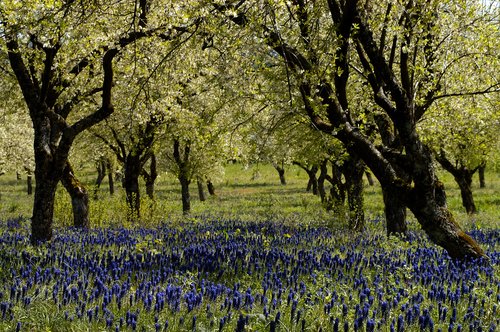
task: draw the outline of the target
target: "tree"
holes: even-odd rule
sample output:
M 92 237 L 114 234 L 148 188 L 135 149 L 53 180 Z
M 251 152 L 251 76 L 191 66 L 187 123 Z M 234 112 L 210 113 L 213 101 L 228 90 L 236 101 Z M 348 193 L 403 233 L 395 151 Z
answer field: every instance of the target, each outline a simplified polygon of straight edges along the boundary
M 454 106 L 457 100 L 447 100 L 440 103 L 430 112 L 430 116 L 425 119 L 422 124 L 422 130 L 425 135 L 425 140 L 433 149 L 435 157 L 441 166 L 453 176 L 460 189 L 462 200 L 462 204 L 468 214 L 473 214 L 477 212 L 472 192 L 472 177 L 489 158 L 495 147 L 497 133 L 500 128 L 500 115 L 497 107 L 491 107 L 489 98 L 484 96 L 459 98 L 460 106 Z
M 452 258 L 481 257 L 485 254 L 474 240 L 462 231 L 447 208 L 444 188 L 435 173 L 431 151 L 422 141 L 415 125 L 435 101 L 450 93 L 442 93 L 440 83 L 434 78 L 438 70 L 439 56 L 444 53 L 440 28 L 453 13 L 470 10 L 452 1 L 445 3 L 430 0 L 424 4 L 408 1 L 403 4 L 383 3 L 364 8 L 356 1 L 341 2 L 329 0 L 327 4 L 332 25 L 327 24 L 324 15 L 311 16 L 318 12 L 325 13 L 321 4 L 295 1 L 293 7 L 286 7 L 289 3 L 274 3 L 262 6 L 273 14 L 269 20 L 274 26 L 269 28 L 263 21 L 250 21 L 251 15 L 246 13 L 259 6 L 245 7 L 245 2 L 226 6 L 238 14 L 229 14 L 233 22 L 241 26 L 247 26 L 256 22 L 252 29 L 265 34 L 264 42 L 280 54 L 290 71 L 295 74 L 298 88 L 303 98 L 304 110 L 316 128 L 337 138 L 343 142 L 349 154 L 362 159 L 374 174 L 389 195 L 398 197 L 414 214 L 424 230 L 434 242 L 446 249 Z M 356 77 L 365 82 L 372 92 L 370 99 L 377 108 L 363 110 L 366 114 L 374 116 L 378 112 L 387 115 L 391 126 L 403 148 L 399 150 L 372 140 L 368 131 L 363 128 L 359 113 L 355 114 L 356 107 L 350 104 L 348 91 L 355 68 Z M 331 61 L 320 59 L 313 46 L 327 43 L 313 43 L 312 31 L 323 24 L 336 34 L 320 36 L 334 44 Z M 285 18 L 300 34 L 298 39 L 284 33 L 277 18 Z M 335 63 L 334 70 L 328 71 L 323 63 Z M 399 175 L 403 172 L 413 181 L 409 183 Z M 386 20 L 378 22 L 375 18 L 386 16 Z M 358 62 L 352 60 L 354 51 Z M 392 39 L 392 44 L 385 41 Z
M 52 223 L 55 191 L 58 183 L 64 176 L 68 185 L 79 185 L 74 179 L 74 173 L 69 171 L 68 154 L 76 137 L 82 132 L 100 122 L 113 113 L 112 95 L 114 67 L 113 61 L 123 48 L 140 39 L 160 33 L 166 38 L 174 38 L 185 31 L 185 27 L 175 29 L 175 21 L 170 30 L 159 26 L 147 28 L 149 3 L 144 0 L 139 2 L 129 1 L 111 6 L 96 1 L 64 2 L 55 1 L 42 4 L 34 2 L 3 1 L 0 6 L 2 48 L 7 52 L 11 69 L 15 75 L 28 108 L 34 131 L 35 176 L 36 182 L 35 195 L 31 225 L 31 243 L 52 239 Z M 92 102 L 85 110 L 84 103 L 97 93 L 101 93 L 100 106 L 92 110 Z M 85 226 L 86 215 L 75 216 L 75 225 Z M 83 192 L 82 188 L 74 188 L 73 193 Z M 115 13 L 131 13 L 127 15 L 115 15 Z

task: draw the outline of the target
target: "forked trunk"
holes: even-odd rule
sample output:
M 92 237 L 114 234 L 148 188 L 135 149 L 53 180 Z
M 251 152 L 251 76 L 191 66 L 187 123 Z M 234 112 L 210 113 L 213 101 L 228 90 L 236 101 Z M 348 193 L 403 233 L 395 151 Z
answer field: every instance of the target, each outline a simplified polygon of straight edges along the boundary
M 206 200 L 205 192 L 204 190 L 204 186 L 203 182 L 201 178 L 198 178 L 197 181 L 198 193 L 200 201 L 202 201 L 202 202 Z
M 87 229 L 90 228 L 89 213 L 89 198 L 88 193 L 86 189 L 80 181 L 76 178 L 72 169 L 71 165 L 67 162 L 65 167 L 61 178 L 61 182 L 70 196 L 71 198 L 74 221 L 73 225 L 75 227 Z
M 343 171 L 346 183 L 348 205 L 349 209 L 349 225 L 352 230 L 360 231 L 364 229 L 365 223 L 363 189 L 363 178 L 365 167 L 364 163 L 356 156 L 350 155 L 348 159 L 344 162 Z
M 395 192 L 388 188 L 382 187 L 382 191 L 384 204 L 384 208 L 386 223 L 386 229 L 387 235 L 402 235 L 406 234 L 407 230 L 406 215 L 406 206 L 404 202 L 400 200 L 399 195 Z

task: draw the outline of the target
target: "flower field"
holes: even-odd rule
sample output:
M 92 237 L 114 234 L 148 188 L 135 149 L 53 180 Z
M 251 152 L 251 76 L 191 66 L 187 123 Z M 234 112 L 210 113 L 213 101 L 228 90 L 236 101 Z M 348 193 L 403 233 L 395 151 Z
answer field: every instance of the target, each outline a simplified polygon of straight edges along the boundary
M 148 229 L 96 229 L 83 233 L 73 229 L 58 229 L 51 244 L 38 247 L 28 246 L 29 222 L 24 220 L 11 220 L 0 223 L 0 330 L 12 331 L 298 331 L 497 331 L 500 327 L 500 230 L 473 231 L 473 235 L 487 252 L 491 262 L 456 263 L 450 260 L 446 253 L 434 246 L 419 232 L 412 232 L 408 239 L 387 238 L 381 232 L 354 236 L 345 230 L 288 226 L 276 223 L 256 223 L 227 220 L 198 220 L 186 224 Z

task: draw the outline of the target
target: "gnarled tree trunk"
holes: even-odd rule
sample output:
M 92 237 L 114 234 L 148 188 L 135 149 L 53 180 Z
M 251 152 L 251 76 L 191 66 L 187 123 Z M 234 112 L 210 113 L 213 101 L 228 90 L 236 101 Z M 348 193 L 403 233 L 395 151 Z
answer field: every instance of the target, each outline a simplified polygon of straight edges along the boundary
M 61 181 L 66 190 L 69 194 L 71 198 L 74 222 L 74 227 L 86 229 L 90 228 L 89 213 L 89 197 L 88 193 L 86 189 L 81 182 L 77 179 L 71 166 L 69 162 L 67 162 L 62 174 Z

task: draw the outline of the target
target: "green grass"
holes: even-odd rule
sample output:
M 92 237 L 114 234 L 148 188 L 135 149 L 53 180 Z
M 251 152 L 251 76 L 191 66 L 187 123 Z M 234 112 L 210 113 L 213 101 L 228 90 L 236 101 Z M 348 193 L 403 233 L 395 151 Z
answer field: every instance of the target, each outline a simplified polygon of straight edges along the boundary
M 229 164 L 225 169 L 224 177 L 215 182 L 216 196 L 211 198 L 206 191 L 207 201 L 201 203 L 198 198 L 196 183 L 191 184 L 192 217 L 207 215 L 223 218 L 237 217 L 238 219 L 255 221 L 278 220 L 294 223 L 303 223 L 315 225 L 330 225 L 345 226 L 345 219 L 326 211 L 322 206 L 318 197 L 306 192 L 307 176 L 304 171 L 295 166 L 289 166 L 286 171 L 287 186 L 281 185 L 276 171 L 269 165 L 258 164 L 246 167 L 240 164 Z M 457 221 L 467 229 L 477 227 L 498 228 L 500 224 L 500 174 L 492 172 L 486 174 L 487 188 L 479 188 L 477 178 L 473 185 L 473 191 L 479 213 L 471 217 L 466 214 L 462 206 L 459 189 L 449 174 L 440 171 L 440 177 L 445 184 L 448 197 L 448 203 Z M 141 225 L 158 225 L 166 220 L 181 221 L 185 219 L 182 213 L 180 194 L 180 186 L 176 178 L 170 174 L 162 173 L 157 180 L 154 203 L 146 197 L 143 185 L 141 211 Z M 95 227 L 114 225 L 133 226 L 127 225 L 124 192 L 119 182 L 115 183 L 115 196 L 108 195 L 107 179 L 105 179 L 98 192 L 98 200 L 91 199 L 90 208 L 91 225 Z M 17 180 L 15 174 L 0 175 L 0 220 L 19 216 L 30 217 L 31 213 L 33 196 L 28 196 L 25 191 L 25 179 Z M 383 217 L 383 204 L 379 185 L 369 186 L 365 179 L 365 211 L 367 220 Z M 70 198 L 60 185 L 56 197 L 54 223 L 55 227 L 71 225 L 72 221 Z M 95 170 L 91 169 L 77 170 L 77 174 L 92 194 L 95 178 Z M 416 224 L 410 212 L 409 219 L 412 224 Z

